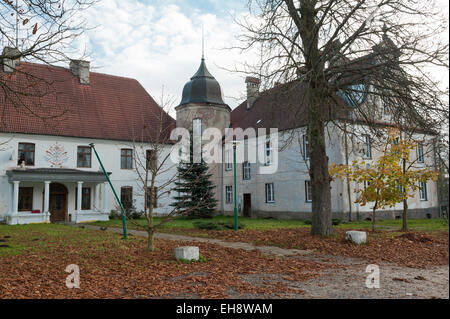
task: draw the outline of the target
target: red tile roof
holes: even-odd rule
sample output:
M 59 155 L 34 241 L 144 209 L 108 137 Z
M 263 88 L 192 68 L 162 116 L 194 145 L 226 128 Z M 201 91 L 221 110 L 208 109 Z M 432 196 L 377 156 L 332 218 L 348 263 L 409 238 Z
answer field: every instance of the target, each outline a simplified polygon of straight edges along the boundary
M 248 128 L 263 128 L 267 129 L 276 128 L 281 131 L 307 126 L 307 117 L 306 84 L 298 81 L 293 81 L 288 83 L 278 85 L 272 88 L 262 92 L 248 111 L 247 106 L 247 101 L 243 102 L 231 112 L 231 126 L 234 128 L 241 128 L 244 130 Z M 350 108 L 341 97 L 335 95 L 332 105 L 329 109 L 329 114 L 323 116 L 326 119 L 350 120 Z M 381 127 L 399 127 L 394 122 L 390 123 L 381 119 L 372 120 L 372 121 L 362 118 L 353 118 L 351 122 L 365 125 L 369 125 Z M 419 126 L 414 128 L 408 126 L 403 129 L 416 131 L 415 132 L 435 135 L 438 133 L 431 129 L 423 128 Z
M 12 88 L 26 94 L 15 95 L 3 87 L 0 80 L 0 132 L 7 132 L 46 135 L 51 135 L 92 138 L 129 141 L 136 140 L 155 140 L 156 128 L 162 117 L 167 134 L 175 124 L 175 120 L 162 110 L 137 80 L 133 79 L 91 72 L 89 85 L 80 84 L 77 76 L 72 75 L 69 69 L 32 63 L 22 62 L 13 73 L 5 73 L 0 69 L 0 76 L 8 81 L 8 87 Z
M 259 128 L 276 128 L 281 131 L 306 126 L 307 122 L 307 116 L 306 85 L 298 81 L 293 81 L 288 83 L 278 85 L 268 90 L 261 92 L 260 95 L 249 110 L 247 108 L 247 101 L 245 101 L 231 112 L 231 122 L 233 128 L 241 128 L 244 130 L 248 128 L 253 128 L 257 130 Z M 342 105 L 338 107 L 332 107 L 342 115 Z M 336 114 L 333 116 L 336 118 Z
M 266 91 L 261 92 L 260 95 L 253 104 L 250 109 L 247 109 L 247 101 L 245 101 L 237 107 L 231 113 L 231 123 L 234 128 L 239 127 L 243 129 L 252 128 L 256 129 L 261 128 L 277 128 L 280 130 L 284 128 L 305 126 L 306 116 L 289 116 L 289 114 L 294 113 L 298 114 L 304 112 L 305 108 L 305 104 L 298 95 L 302 89 L 297 87 L 277 86 Z M 298 100 L 297 107 L 294 107 L 293 103 L 285 103 L 290 100 L 292 102 L 296 99 L 293 94 L 284 94 L 290 92 L 296 93 Z M 298 120 L 294 121 L 295 117 Z

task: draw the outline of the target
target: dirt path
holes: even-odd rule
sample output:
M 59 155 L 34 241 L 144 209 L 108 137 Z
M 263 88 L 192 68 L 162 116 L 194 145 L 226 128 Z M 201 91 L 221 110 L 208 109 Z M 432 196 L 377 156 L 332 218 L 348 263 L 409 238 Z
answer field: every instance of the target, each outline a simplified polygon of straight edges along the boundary
M 316 279 L 301 283 L 299 286 L 306 293 L 299 298 L 337 298 L 343 299 L 371 298 L 396 299 L 403 298 L 410 299 L 449 298 L 449 266 L 443 266 L 435 267 L 428 269 L 418 269 L 403 267 L 399 267 L 386 264 L 380 266 L 380 288 L 367 288 L 365 284 L 368 273 L 365 272 L 367 265 L 352 265 L 337 271 L 329 271 Z
M 271 246 L 256 246 L 248 243 L 242 242 L 229 242 L 218 239 L 206 238 L 195 237 L 180 235 L 164 233 L 156 233 L 155 238 L 165 239 L 170 240 L 176 241 L 197 242 L 206 242 L 215 244 L 219 245 L 223 247 L 247 250 L 247 251 L 258 250 L 265 254 L 270 255 L 284 256 L 303 255 L 311 254 L 313 252 L 308 250 L 288 249 L 284 249 L 279 247 Z M 105 230 L 117 233 L 122 233 L 122 229 L 113 227 L 106 229 L 102 227 L 90 225 L 85 225 L 79 226 L 76 227 L 83 227 L 87 229 L 100 230 Z M 133 235 L 140 236 L 147 236 L 147 233 L 144 231 L 132 230 L 128 230 L 128 233 Z
M 257 246 L 242 242 L 228 242 L 216 239 L 194 237 L 163 233 L 157 233 L 155 237 L 169 240 L 185 242 L 207 242 L 230 248 L 249 250 L 260 250 L 263 254 L 282 256 L 288 263 L 290 258 L 299 258 L 312 260 L 322 263 L 339 264 L 342 268 L 326 270 L 319 277 L 304 282 L 288 281 L 282 275 L 268 274 L 243 274 L 242 278 L 253 285 L 284 284 L 291 288 L 300 292 L 287 294 L 281 298 L 302 298 L 306 299 L 319 298 L 347 299 L 370 298 L 378 299 L 399 298 L 414 299 L 449 298 L 449 266 L 439 266 L 426 269 L 420 269 L 396 266 L 391 264 L 378 264 L 380 272 L 380 288 L 366 288 L 366 279 L 369 274 L 365 271 L 369 263 L 361 259 L 318 254 L 311 251 L 292 249 L 286 249 L 270 246 Z M 231 298 L 280 298 L 280 296 L 260 295 L 242 295 L 231 289 L 227 292 Z M 137 236 L 146 236 L 145 231 L 129 230 L 130 234 Z M 100 230 L 101 227 L 90 225 L 84 225 L 80 227 L 88 229 Z M 105 230 L 121 233 L 121 228 L 102 228 Z M 195 296 L 183 296 L 183 298 L 195 298 Z

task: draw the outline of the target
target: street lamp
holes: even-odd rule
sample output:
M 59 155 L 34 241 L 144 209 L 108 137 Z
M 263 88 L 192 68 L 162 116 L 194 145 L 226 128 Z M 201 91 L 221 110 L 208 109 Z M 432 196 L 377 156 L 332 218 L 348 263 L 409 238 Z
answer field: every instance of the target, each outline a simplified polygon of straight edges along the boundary
M 237 206 L 237 197 L 236 178 L 236 148 L 237 142 L 235 141 L 233 141 L 233 152 L 234 180 L 234 229 L 235 231 L 238 230 L 238 225 Z

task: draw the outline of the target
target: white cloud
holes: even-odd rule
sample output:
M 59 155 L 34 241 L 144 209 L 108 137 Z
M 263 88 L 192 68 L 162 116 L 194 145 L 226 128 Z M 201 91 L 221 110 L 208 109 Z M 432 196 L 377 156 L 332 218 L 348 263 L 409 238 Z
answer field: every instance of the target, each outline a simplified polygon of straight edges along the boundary
M 243 99 L 245 91 L 244 75 L 228 72 L 223 69 L 231 69 L 244 63 L 251 64 L 258 59 L 248 53 L 242 54 L 237 51 L 223 50 L 222 48 L 231 46 L 235 43 L 235 37 L 240 31 L 238 26 L 234 24 L 228 12 L 238 15 L 247 13 L 239 11 L 239 2 L 214 0 L 204 1 L 200 7 L 197 1 L 183 0 L 150 1 L 143 3 L 136 0 L 102 0 L 88 11 L 84 17 L 93 25 L 99 25 L 96 29 L 87 32 L 82 39 L 87 45 L 90 52 L 91 65 L 99 72 L 134 78 L 138 80 L 157 101 L 163 86 L 166 93 L 174 97 L 175 103 L 180 101 L 183 87 L 200 65 L 202 24 L 204 26 L 206 63 L 210 71 L 220 83 L 227 103 L 234 109 Z M 443 73 L 432 70 L 433 74 L 444 86 L 448 86 L 448 71 Z M 448 13 L 448 5 L 441 5 Z
M 93 25 L 99 25 L 96 29 L 87 32 L 82 40 L 87 41 L 92 67 L 98 72 L 134 78 L 138 80 L 153 97 L 158 101 L 163 85 L 166 93 L 174 97 L 176 103 L 180 102 L 183 86 L 195 72 L 200 64 L 202 23 L 205 31 L 205 52 L 207 65 L 210 71 L 220 83 L 227 103 L 233 108 L 242 100 L 242 95 L 245 90 L 243 76 L 223 70 L 222 68 L 231 68 L 238 63 L 243 62 L 246 57 L 238 52 L 220 49 L 231 46 L 238 29 L 232 22 L 229 16 L 220 16 L 210 13 L 203 13 L 198 10 L 190 10 L 188 15 L 179 5 L 144 4 L 134 1 L 103 0 L 90 9 L 86 14 L 85 18 Z

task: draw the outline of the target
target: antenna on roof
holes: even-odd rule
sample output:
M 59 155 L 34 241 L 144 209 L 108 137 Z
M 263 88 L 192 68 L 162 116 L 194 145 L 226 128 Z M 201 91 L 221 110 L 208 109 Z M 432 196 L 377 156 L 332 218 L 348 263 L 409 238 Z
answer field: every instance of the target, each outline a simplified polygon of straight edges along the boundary
M 204 59 L 204 27 L 202 23 L 202 59 Z
M 18 1 L 16 0 L 15 7 L 15 11 L 16 9 L 15 16 L 16 21 L 15 25 L 16 36 L 15 42 L 17 51 L 18 49 L 18 40 L 19 32 L 18 27 L 19 29 L 18 24 L 19 20 L 18 13 L 19 12 L 18 7 Z

